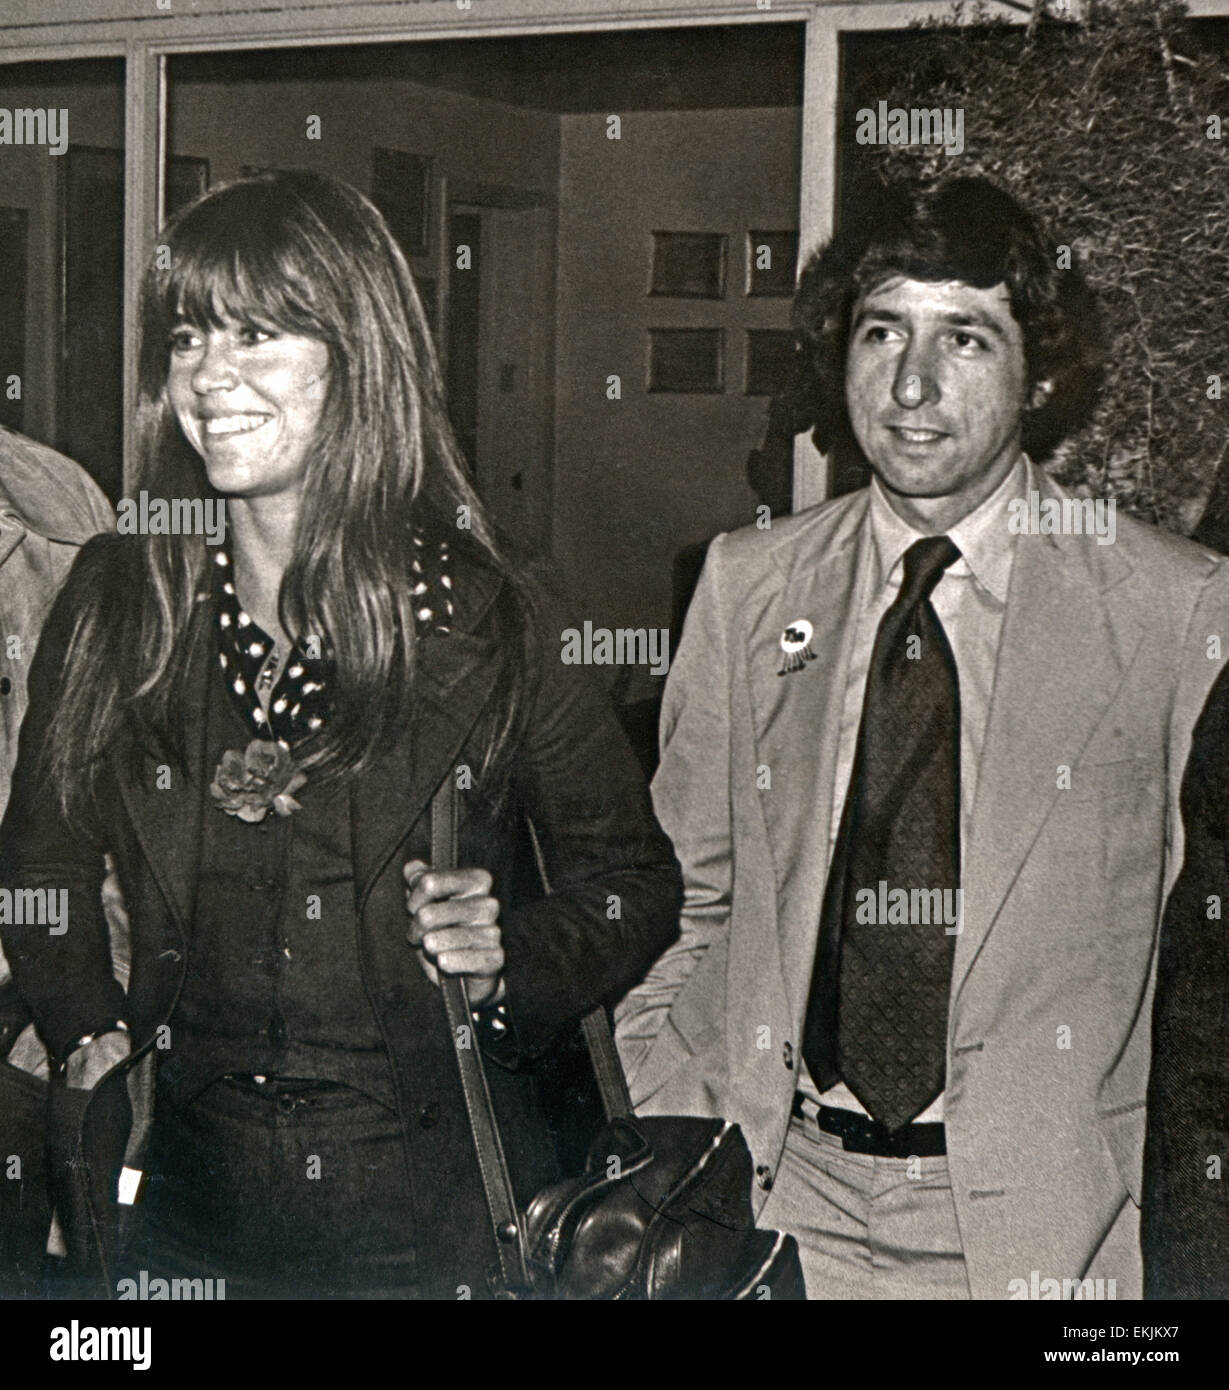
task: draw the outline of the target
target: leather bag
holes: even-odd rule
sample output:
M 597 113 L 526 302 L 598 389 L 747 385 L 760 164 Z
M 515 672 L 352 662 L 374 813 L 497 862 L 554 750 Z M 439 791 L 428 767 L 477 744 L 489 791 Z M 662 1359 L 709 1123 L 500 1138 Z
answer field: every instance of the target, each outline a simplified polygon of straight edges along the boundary
M 791 1235 L 755 1228 L 751 1198 L 753 1161 L 739 1126 L 720 1119 L 682 1116 L 635 1117 L 604 1007 L 593 1010 L 582 1024 L 607 1119 L 590 1146 L 583 1173 L 540 1190 L 523 1213 L 517 1208 L 479 1048 L 468 1045 L 474 1032 L 464 978 L 441 975 L 441 985 L 498 1257 L 497 1295 L 507 1298 L 576 1300 L 805 1299 L 805 1290 L 796 1241 Z M 456 867 L 457 799 L 450 776 L 435 795 L 431 810 L 432 862 L 436 869 Z

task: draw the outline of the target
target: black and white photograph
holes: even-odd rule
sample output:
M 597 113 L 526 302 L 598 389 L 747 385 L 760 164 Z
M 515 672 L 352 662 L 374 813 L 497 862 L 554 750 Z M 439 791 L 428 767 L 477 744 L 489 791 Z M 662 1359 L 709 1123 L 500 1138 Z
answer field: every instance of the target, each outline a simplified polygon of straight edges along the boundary
M 317 1337 L 375 1359 L 421 1325 L 375 1303 L 453 1305 L 422 1324 L 443 1350 L 530 1328 L 529 1315 L 470 1310 L 485 1302 L 837 1302 L 821 1340 L 824 1370 L 920 1370 L 938 1339 L 987 1345 L 1033 1374 L 1067 1362 L 1211 1365 L 1229 1278 L 1229 30 L 1226 0 L 80 0 L 6 0 L 0 40 L 0 1346 L 41 1376 L 68 1362 L 212 1374 L 315 1370 Z

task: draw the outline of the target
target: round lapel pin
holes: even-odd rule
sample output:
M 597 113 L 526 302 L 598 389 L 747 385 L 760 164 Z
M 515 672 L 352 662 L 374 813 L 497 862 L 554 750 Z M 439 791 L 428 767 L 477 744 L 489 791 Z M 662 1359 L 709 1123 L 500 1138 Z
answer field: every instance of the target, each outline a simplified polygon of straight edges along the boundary
M 802 669 L 806 663 L 815 659 L 815 654 L 810 645 L 813 634 L 813 625 L 805 619 L 798 619 L 788 624 L 781 635 L 780 644 L 784 656 L 782 665 L 777 674 L 782 676 Z

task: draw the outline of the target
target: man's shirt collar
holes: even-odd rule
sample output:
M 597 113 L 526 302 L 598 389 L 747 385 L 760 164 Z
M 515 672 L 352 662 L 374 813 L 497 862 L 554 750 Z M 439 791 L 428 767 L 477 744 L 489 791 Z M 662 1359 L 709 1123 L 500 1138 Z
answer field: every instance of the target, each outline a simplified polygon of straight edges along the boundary
M 1001 605 L 1006 602 L 1014 550 L 1014 535 L 1008 526 L 1008 503 L 1025 492 L 1029 475 L 1023 453 L 995 491 L 946 532 L 961 551 L 961 558 L 952 564 L 948 572 L 956 576 L 969 575 Z M 872 576 L 873 591 L 877 591 L 898 575 L 905 551 L 925 534 L 906 523 L 892 508 L 877 478 L 871 477 L 869 506 L 874 572 Z

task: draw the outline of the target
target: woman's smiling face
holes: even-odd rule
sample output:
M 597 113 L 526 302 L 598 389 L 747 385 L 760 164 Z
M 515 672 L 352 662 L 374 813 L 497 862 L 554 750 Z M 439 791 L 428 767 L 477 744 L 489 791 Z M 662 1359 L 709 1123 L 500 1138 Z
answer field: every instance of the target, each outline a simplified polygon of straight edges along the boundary
M 263 327 L 227 316 L 216 326 L 199 328 L 183 320 L 171 330 L 166 393 L 184 436 L 203 460 L 210 485 L 222 495 L 246 498 L 300 495 L 309 451 L 317 436 L 328 384 L 329 354 L 326 344 L 318 339 Z

